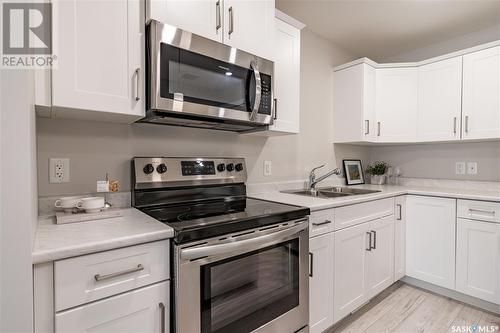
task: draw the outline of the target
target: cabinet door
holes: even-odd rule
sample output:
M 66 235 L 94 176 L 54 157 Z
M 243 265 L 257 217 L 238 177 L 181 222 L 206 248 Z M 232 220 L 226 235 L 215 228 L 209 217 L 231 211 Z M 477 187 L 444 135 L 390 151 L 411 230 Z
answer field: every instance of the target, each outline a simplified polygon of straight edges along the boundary
M 334 129 L 334 142 L 338 143 L 345 142 L 355 142 L 374 141 L 376 137 L 375 100 L 375 84 L 376 70 L 372 67 L 366 64 L 359 64 L 345 69 L 339 70 L 334 72 L 333 83 L 334 88 L 333 93 Z
M 55 43 L 55 50 L 57 57 L 57 66 L 52 70 L 53 106 L 71 109 L 80 109 L 138 116 L 137 119 L 144 115 L 144 68 L 143 64 L 144 44 L 144 20 L 140 0 L 104 1 L 92 0 L 88 1 L 68 0 L 68 1 L 54 1 L 53 29 L 56 36 Z
M 366 288 L 367 284 L 366 279 L 367 275 L 366 273 L 368 254 L 370 250 L 368 242 L 370 235 L 370 223 L 368 222 L 335 232 L 334 277 L 334 323 L 338 321 L 359 307 L 368 300 L 368 296 Z
M 418 68 L 418 120 L 417 131 L 418 141 L 432 141 L 460 139 L 461 132 L 460 128 L 461 114 L 462 82 L 462 56 L 453 58 L 425 65 Z
M 468 295 L 476 297 L 493 303 L 500 304 L 500 224 L 494 223 L 463 219 L 458 219 L 457 224 L 457 290 Z
M 405 276 L 406 272 L 406 263 L 405 265 L 406 257 L 406 196 L 400 196 L 395 198 L 395 203 L 396 207 L 395 212 L 395 252 L 394 256 L 395 268 L 395 280 L 398 280 Z
M 156 20 L 190 32 L 219 42 L 223 41 L 222 23 L 223 7 L 223 0 L 147 0 L 147 18 Z
M 412 142 L 416 141 L 416 137 L 418 82 L 418 73 L 416 68 L 389 68 L 387 69 L 377 69 L 376 76 L 376 105 L 375 109 L 377 122 L 376 127 L 377 140 L 381 142 Z
M 500 46 L 472 53 L 463 56 L 463 139 L 473 139 L 496 138 L 500 138 Z
M 407 196 L 406 255 L 406 275 L 440 286 L 451 289 L 455 289 L 455 247 L 456 199 L 417 196 Z
M 104 333 L 115 332 L 157 332 L 164 333 L 169 331 L 169 286 L 168 282 L 162 282 L 154 285 L 126 293 L 65 311 L 57 313 L 55 317 L 55 333 L 72 332 L 100 332 Z
M 333 307 L 334 293 L 333 295 L 334 265 L 333 259 L 334 253 L 334 235 L 332 232 L 327 234 L 311 238 L 309 241 L 310 261 L 309 298 L 309 312 L 310 332 L 313 333 L 315 332 L 320 333 L 324 331 L 329 327 L 333 325 Z
M 275 106 L 275 118 L 274 123 L 269 130 L 291 133 L 299 133 L 300 87 L 300 30 L 293 26 L 279 19 L 275 19 L 276 24 L 275 37 L 275 67 L 274 84 Z
M 224 0 L 224 43 L 234 47 L 267 59 L 273 60 L 274 54 L 275 8 L 275 0 Z
M 376 295 L 392 284 L 394 281 L 394 214 L 377 220 L 370 223 L 370 231 L 372 235 L 372 250 L 368 253 L 367 284 L 367 289 L 368 297 L 370 298 Z

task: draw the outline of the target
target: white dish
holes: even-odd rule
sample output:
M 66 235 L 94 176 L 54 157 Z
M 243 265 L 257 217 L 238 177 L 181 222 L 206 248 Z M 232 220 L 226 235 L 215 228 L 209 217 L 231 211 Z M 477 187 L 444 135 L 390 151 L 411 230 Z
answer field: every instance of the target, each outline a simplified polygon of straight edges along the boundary
M 56 208 L 60 208 L 67 212 L 71 212 L 77 205 L 78 202 L 80 201 L 81 197 L 75 196 L 71 196 L 69 197 L 63 197 L 55 201 L 54 205 Z
M 79 200 L 76 205 L 77 208 L 83 210 L 88 213 L 93 213 L 100 212 L 105 206 L 105 201 L 104 197 L 87 197 L 89 198 L 84 198 Z

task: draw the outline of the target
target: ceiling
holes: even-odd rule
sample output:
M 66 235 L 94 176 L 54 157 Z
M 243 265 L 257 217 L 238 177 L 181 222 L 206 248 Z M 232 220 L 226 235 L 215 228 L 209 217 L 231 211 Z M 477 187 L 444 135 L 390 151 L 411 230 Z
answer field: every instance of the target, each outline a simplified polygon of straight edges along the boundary
M 306 24 L 310 30 L 361 57 L 368 57 L 378 61 L 430 45 L 442 42 L 478 31 L 496 26 L 493 31 L 500 39 L 500 0 L 470 0 L 466 1 L 450 0 L 433 1 L 429 0 L 394 0 L 390 1 L 368 0 L 276 0 L 276 7 L 282 11 Z

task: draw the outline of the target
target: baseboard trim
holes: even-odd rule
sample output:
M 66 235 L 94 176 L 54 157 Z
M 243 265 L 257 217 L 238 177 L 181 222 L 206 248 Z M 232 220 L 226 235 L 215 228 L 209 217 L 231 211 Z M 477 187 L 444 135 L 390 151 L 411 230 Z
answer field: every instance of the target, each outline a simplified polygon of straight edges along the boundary
M 466 304 L 471 305 L 476 307 L 496 314 L 500 314 L 500 305 L 489 302 L 449 289 L 442 287 L 420 280 L 407 276 L 406 276 L 399 280 L 415 287 L 427 290 L 434 293 L 450 298 Z

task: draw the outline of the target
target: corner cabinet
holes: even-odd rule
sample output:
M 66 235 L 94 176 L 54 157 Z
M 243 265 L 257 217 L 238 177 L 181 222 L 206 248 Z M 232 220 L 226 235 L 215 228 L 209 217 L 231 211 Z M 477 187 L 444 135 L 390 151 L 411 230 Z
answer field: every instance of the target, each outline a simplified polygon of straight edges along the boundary
M 394 279 L 395 281 L 399 280 L 405 276 L 406 272 L 406 196 L 399 196 L 395 198 L 395 215 L 394 238 L 395 238 L 394 245 L 395 250 L 394 259 Z
M 51 95 L 51 116 L 68 118 L 106 120 L 124 122 L 132 122 L 144 116 L 144 50 L 145 30 L 143 2 L 139 0 L 109 1 L 85 1 L 69 0 L 67 1 L 53 1 L 53 30 L 56 37 L 54 41 L 54 53 L 57 57 L 57 62 L 51 70 L 51 89 L 46 89 L 46 93 Z
M 500 138 L 500 46 L 464 55 L 463 60 L 463 139 L 469 140 L 474 139 Z
M 273 60 L 275 4 L 275 0 L 206 0 L 146 0 L 146 20 L 153 19 L 182 29 L 268 59 Z
M 456 200 L 447 198 L 428 197 L 409 195 L 406 200 L 406 275 L 427 282 L 450 289 L 455 289 L 455 242 L 456 208 Z
M 415 142 L 417 134 L 416 132 L 417 108 L 417 101 L 418 73 L 417 68 L 386 68 L 382 69 L 378 69 L 376 75 L 375 111 L 376 117 L 376 141 L 381 142 Z

